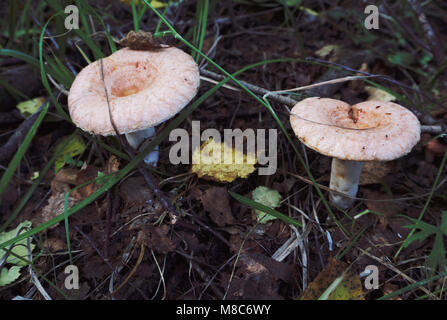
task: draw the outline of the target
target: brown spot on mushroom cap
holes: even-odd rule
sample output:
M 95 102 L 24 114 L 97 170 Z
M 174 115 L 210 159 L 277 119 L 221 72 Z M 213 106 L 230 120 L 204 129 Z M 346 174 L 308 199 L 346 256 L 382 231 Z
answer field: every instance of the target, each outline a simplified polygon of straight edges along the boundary
M 173 47 L 152 51 L 138 51 L 125 48 L 117 51 L 103 60 L 104 82 L 108 92 L 113 119 L 120 133 L 127 133 L 141 130 L 158 125 L 172 117 L 185 107 L 196 94 L 199 86 L 200 76 L 198 67 L 192 57 L 181 50 Z M 70 89 L 68 104 L 70 115 L 74 123 L 83 130 L 96 134 L 107 135 L 114 135 L 115 132 L 110 122 L 109 114 L 104 87 L 100 74 L 100 66 L 99 61 L 95 61 L 83 69 L 77 76 Z
M 351 106 L 344 102 L 334 99 L 313 97 L 305 99 L 297 103 L 291 111 L 290 119 L 291 125 L 297 137 L 308 147 L 320 153 L 328 156 L 346 160 L 363 161 L 377 160 L 382 161 L 392 160 L 407 154 L 420 139 L 420 124 L 416 116 L 404 107 L 391 102 L 367 101 Z M 352 119 L 352 114 L 348 111 L 353 109 L 362 111 L 356 114 L 356 123 Z

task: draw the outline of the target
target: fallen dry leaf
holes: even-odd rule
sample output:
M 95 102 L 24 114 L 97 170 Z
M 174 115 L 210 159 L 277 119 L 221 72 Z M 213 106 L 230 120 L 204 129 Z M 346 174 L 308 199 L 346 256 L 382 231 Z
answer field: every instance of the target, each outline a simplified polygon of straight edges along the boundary
M 119 171 L 119 167 L 120 163 L 118 158 L 114 155 L 113 155 L 108 159 L 105 171 L 105 174 L 108 174 L 113 173 Z
M 76 185 L 78 186 L 88 182 L 97 178 L 99 170 L 97 167 L 91 166 L 90 165 L 85 168 L 79 171 L 76 177 Z M 92 182 L 83 187 L 76 190 L 72 192 L 74 197 L 79 200 L 82 200 L 89 196 L 95 192 L 100 188 L 100 185 L 94 182 Z
M 359 181 L 359 185 L 378 184 L 382 183 L 382 178 L 391 172 L 394 167 L 394 162 L 387 162 L 367 161 L 369 162 L 364 162 L 364 164 L 360 177 Z
M 374 217 L 374 214 L 376 214 L 379 222 L 380 231 L 384 232 L 385 231 L 392 216 L 400 213 L 404 205 L 401 203 L 390 201 L 374 201 L 377 200 L 386 200 L 390 198 L 384 193 L 365 189 L 363 192 L 365 199 L 366 197 L 365 203 L 368 209 L 374 212 L 376 212 L 370 217 Z
M 426 148 L 432 153 L 438 156 L 442 156 L 445 152 L 447 148 L 447 145 L 443 144 L 439 139 L 431 139 L 427 144 Z
M 138 232 L 137 241 L 141 243 L 159 253 L 166 254 L 175 250 L 175 246 L 174 242 L 170 239 L 168 234 L 170 229 L 170 227 L 166 225 L 157 226 L 149 225 L 144 225 L 139 228 L 142 229 Z
M 228 296 L 231 299 L 258 300 L 259 299 L 266 300 L 278 300 L 284 298 L 278 293 L 282 282 L 279 279 L 287 281 L 292 271 L 291 266 L 284 263 L 281 263 L 260 254 L 242 254 L 240 257 L 240 265 L 236 272 L 236 276 L 232 280 L 228 292 Z M 280 268 L 283 272 L 276 273 Z M 224 281 L 228 281 L 227 277 Z
M 326 45 L 321 48 L 315 52 L 316 55 L 321 58 L 326 58 L 327 56 L 331 56 L 329 60 L 333 62 L 337 60 L 339 56 L 342 51 L 342 47 L 338 45 L 334 45 L 330 44 L 331 45 Z
M 365 91 L 367 91 L 369 95 L 368 101 L 369 100 L 373 100 L 386 102 L 395 101 L 396 99 L 396 97 L 381 89 L 371 86 L 365 86 Z
M 324 268 L 306 289 L 301 298 L 301 300 L 318 300 L 321 296 L 332 283 L 346 271 L 344 278 L 329 296 L 327 300 L 364 300 L 362 288 L 362 284 L 358 275 L 352 269 L 348 269 L 349 265 L 332 257 Z
M 230 204 L 228 198 L 228 193 L 226 188 L 222 187 L 212 187 L 205 191 L 200 198 L 203 205 L 205 211 L 209 212 L 211 220 L 221 227 L 226 225 L 230 225 L 234 223 L 234 219 L 232 215 Z
M 67 247 L 66 242 L 61 239 L 54 237 L 52 237 L 45 240 L 44 241 L 44 247 L 50 252 L 56 252 L 64 250 L 66 250 Z
M 48 200 L 48 204 L 41 210 L 40 214 L 36 215 L 33 220 L 32 218 L 34 224 L 38 225 L 46 222 L 63 213 L 65 206 L 65 193 L 58 193 L 54 195 L 51 195 Z M 79 201 L 73 197 L 68 196 L 66 210 L 70 209 L 73 206 Z M 58 224 L 56 224 L 50 228 L 55 228 Z
M 34 217 L 33 222 L 36 224 L 40 224 L 46 222 L 63 213 L 65 209 L 68 210 L 78 202 L 84 199 L 96 191 L 99 187 L 97 184 L 93 183 L 87 185 L 79 189 L 73 190 L 75 186 L 80 185 L 88 181 L 95 179 L 99 170 L 93 166 L 87 166 L 86 168 L 81 170 L 69 168 L 61 168 L 51 182 L 51 195 L 46 206 L 42 208 L 41 212 Z M 67 195 L 67 203 L 65 208 L 65 199 Z M 52 228 L 56 227 L 59 224 L 55 224 Z
M 77 173 L 78 175 L 79 170 L 70 168 L 62 168 L 62 169 L 58 171 L 58 172 L 51 182 L 51 190 L 52 194 L 63 193 L 67 192 L 71 190 L 71 186 L 69 185 L 75 185 L 76 183 Z
M 143 177 L 130 177 L 123 182 L 120 186 L 120 195 L 127 204 L 132 206 L 139 205 L 144 205 L 150 202 L 154 199 L 154 195 L 152 190 L 148 186 Z

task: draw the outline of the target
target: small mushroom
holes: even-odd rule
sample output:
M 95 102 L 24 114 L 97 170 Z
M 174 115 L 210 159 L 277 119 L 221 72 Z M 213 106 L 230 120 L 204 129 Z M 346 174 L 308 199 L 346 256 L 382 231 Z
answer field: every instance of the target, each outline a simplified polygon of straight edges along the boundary
M 109 109 L 104 88 L 106 87 L 108 95 L 111 115 L 119 133 L 126 135 L 127 140 L 131 146 L 137 149 L 145 139 L 152 137 L 155 133 L 154 127 L 171 118 L 185 107 L 196 94 L 199 86 L 200 77 L 198 67 L 192 57 L 181 50 L 173 47 L 169 47 L 150 51 L 138 51 L 124 48 L 103 59 L 103 76 L 102 80 L 99 60 L 94 62 L 87 66 L 78 74 L 71 87 L 68 98 L 68 106 L 71 118 L 76 125 L 85 131 L 106 136 L 116 134 L 110 120 Z M 156 165 L 158 158 L 158 150 L 155 150 L 144 158 L 145 164 Z
M 351 106 L 344 102 L 335 99 L 312 97 L 298 102 L 291 111 L 290 119 L 291 125 L 297 137 L 308 147 L 322 154 L 333 158 L 332 163 L 330 182 L 330 188 L 346 195 L 346 196 L 334 192 L 330 194 L 331 203 L 341 209 L 347 209 L 352 205 L 358 190 L 358 183 L 364 161 L 390 161 L 409 153 L 413 147 L 420 139 L 420 124 L 416 116 L 405 108 L 392 102 L 368 101 Z

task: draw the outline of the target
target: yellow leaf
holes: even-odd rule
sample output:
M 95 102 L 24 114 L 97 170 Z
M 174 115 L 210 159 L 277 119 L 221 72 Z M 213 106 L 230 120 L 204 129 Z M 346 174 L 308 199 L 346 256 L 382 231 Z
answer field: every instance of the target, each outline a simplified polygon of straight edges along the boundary
M 369 96 L 368 100 L 374 100 L 386 102 L 395 101 L 396 99 L 396 97 L 383 90 L 380 89 L 372 86 L 365 86 L 365 90 L 368 92 Z
M 151 6 L 156 9 L 162 8 L 166 6 L 167 6 L 167 4 L 160 1 L 155 0 L 151 0 L 153 1 L 150 1 Z M 120 2 L 125 3 L 129 5 L 131 5 L 131 0 L 120 0 Z M 136 5 L 139 4 L 139 0 L 134 0 L 134 1 Z
M 344 274 L 343 278 L 336 288 L 329 295 L 328 300 L 364 300 L 363 296 L 362 285 L 359 276 L 352 269 L 348 269 L 348 265 L 334 258 L 332 258 L 322 271 L 317 276 L 313 281 L 306 289 L 301 298 L 301 300 L 315 300 L 319 299 L 329 286 L 338 278 Z
M 21 102 L 16 106 L 19 110 L 22 116 L 25 118 L 29 117 L 31 115 L 36 112 L 45 100 L 44 97 L 38 97 L 33 99 Z
M 167 6 L 167 4 L 159 1 L 154 0 L 152 1 L 151 2 L 151 6 L 155 8 L 155 9 L 159 8 L 163 8 L 163 7 Z
M 238 178 L 247 178 L 255 169 L 254 165 L 257 161 L 255 155 L 251 154 L 246 155 L 238 150 L 229 147 L 223 143 L 216 143 L 213 139 L 209 139 L 201 145 L 201 147 L 194 150 L 192 156 L 193 164 L 190 172 L 196 173 L 199 178 L 206 178 L 220 182 L 231 182 Z
M 66 164 L 71 161 L 73 161 L 72 158 L 82 153 L 85 148 L 85 144 L 81 136 L 76 134 L 77 135 L 72 135 L 64 137 L 60 140 L 54 149 L 54 153 L 58 153 L 57 157 L 54 164 L 56 173 Z M 74 164 L 73 162 L 69 164 Z
M 321 58 L 325 58 L 326 56 L 331 55 L 334 57 L 337 57 L 341 51 L 341 47 L 338 45 L 327 45 L 314 52 L 316 53 L 315 54 Z

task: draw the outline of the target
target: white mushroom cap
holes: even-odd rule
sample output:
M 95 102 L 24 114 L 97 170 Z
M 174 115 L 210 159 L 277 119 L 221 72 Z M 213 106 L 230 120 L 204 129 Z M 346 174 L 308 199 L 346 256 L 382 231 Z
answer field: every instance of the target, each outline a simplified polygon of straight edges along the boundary
M 120 49 L 108 57 L 103 59 L 104 82 L 108 92 L 112 116 L 119 132 L 123 134 L 141 130 L 158 125 L 172 117 L 185 107 L 196 94 L 199 86 L 200 76 L 198 67 L 192 57 L 181 50 L 173 47 L 150 51 L 138 51 L 127 48 Z M 76 125 L 85 131 L 103 135 L 114 135 L 115 131 L 111 125 L 104 87 L 100 74 L 100 66 L 99 61 L 95 61 L 83 69 L 77 76 L 71 87 L 68 98 L 68 106 L 71 118 Z
M 297 137 L 308 147 L 322 154 L 339 159 L 358 161 L 386 161 L 398 158 L 410 152 L 413 147 L 420 139 L 420 124 L 416 116 L 405 108 L 392 102 L 368 101 L 351 106 L 344 102 L 335 99 L 312 97 L 298 102 L 291 111 L 290 119 L 291 125 Z

